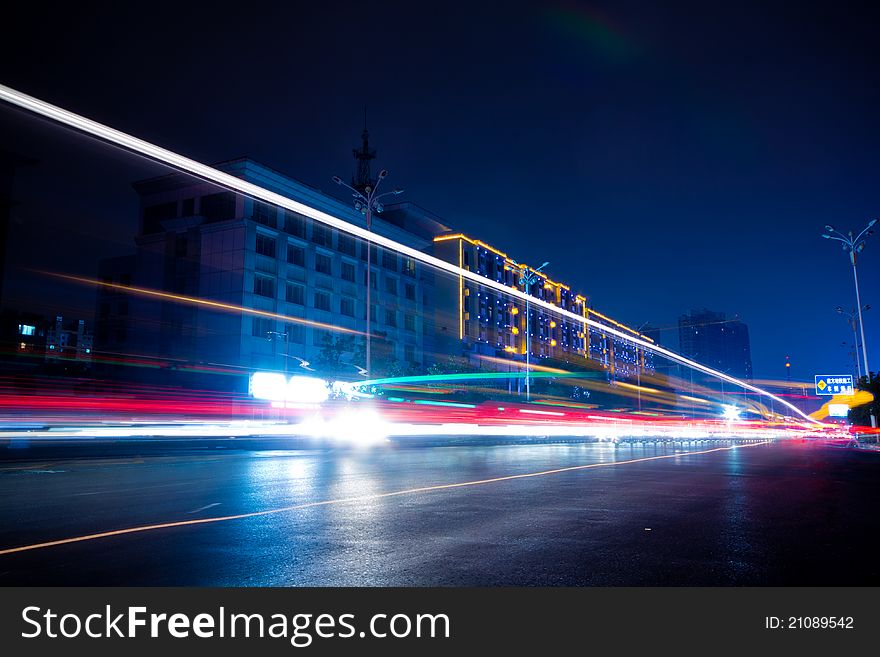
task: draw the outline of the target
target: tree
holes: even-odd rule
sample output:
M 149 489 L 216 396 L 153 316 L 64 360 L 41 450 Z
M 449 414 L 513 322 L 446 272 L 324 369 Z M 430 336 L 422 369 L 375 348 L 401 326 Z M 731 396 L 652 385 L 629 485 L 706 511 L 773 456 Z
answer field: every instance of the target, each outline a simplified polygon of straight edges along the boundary
M 321 343 L 321 348 L 316 364 L 320 370 L 328 374 L 336 375 L 340 373 L 342 369 L 348 365 L 343 360 L 343 356 L 347 353 L 352 352 L 355 348 L 355 340 L 353 335 L 347 334 L 334 336 L 329 333 L 324 333 Z
M 857 389 L 867 391 L 873 395 L 873 400 L 868 403 L 852 408 L 849 414 L 849 420 L 854 424 L 866 426 L 871 426 L 871 421 L 870 416 L 880 417 L 880 372 L 875 372 L 870 375 L 870 381 L 868 376 L 863 376 L 858 383 Z

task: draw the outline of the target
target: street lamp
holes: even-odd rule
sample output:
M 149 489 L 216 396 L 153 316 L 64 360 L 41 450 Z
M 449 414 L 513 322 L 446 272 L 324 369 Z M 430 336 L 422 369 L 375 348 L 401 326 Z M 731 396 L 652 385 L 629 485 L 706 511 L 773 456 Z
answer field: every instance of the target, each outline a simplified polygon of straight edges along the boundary
M 864 332 L 864 328 L 856 263 L 856 255 L 864 249 L 865 240 L 873 233 L 873 228 L 877 223 L 878 219 L 873 219 L 867 225 L 856 237 L 852 230 L 845 235 L 830 225 L 825 226 L 826 233 L 821 234 L 823 238 L 841 242 L 843 250 L 848 251 L 850 256 L 853 272 L 856 294 L 856 307 L 858 314 L 863 359 L 867 378 L 870 384 L 871 372 L 869 366 Z M 871 424 L 874 429 L 877 425 L 877 419 L 872 413 L 871 418 Z
M 382 181 L 389 173 L 384 169 L 379 172 L 375 186 L 367 185 L 362 192 L 347 184 L 338 176 L 331 177 L 333 182 L 348 189 L 352 192 L 354 208 L 366 217 L 366 230 L 371 232 L 372 212 L 381 213 L 385 206 L 380 202 L 380 198 L 403 193 L 404 189 L 397 189 L 381 194 L 377 194 L 378 188 Z M 365 368 L 368 377 L 371 369 L 371 243 L 367 240 L 366 291 L 366 335 Z
M 857 327 L 859 323 L 858 320 L 859 315 L 854 308 L 852 311 L 845 311 L 840 305 L 835 309 L 838 313 L 848 318 L 848 321 L 852 329 L 854 342 L 853 343 L 854 354 L 857 367 L 857 380 L 861 378 L 861 366 L 858 357 L 858 346 Z M 861 308 L 861 311 L 866 311 L 870 310 L 871 306 L 867 304 Z
M 531 288 L 539 279 L 538 273 L 550 263 L 545 261 L 539 268 L 530 271 L 526 265 L 520 265 L 514 261 L 510 261 L 516 266 L 521 267 L 520 282 L 527 296 L 530 296 Z M 525 337 L 526 359 L 526 374 L 525 378 L 526 386 L 527 401 L 530 401 L 530 350 L 531 346 L 530 335 L 530 307 L 529 300 L 526 298 L 526 314 Z

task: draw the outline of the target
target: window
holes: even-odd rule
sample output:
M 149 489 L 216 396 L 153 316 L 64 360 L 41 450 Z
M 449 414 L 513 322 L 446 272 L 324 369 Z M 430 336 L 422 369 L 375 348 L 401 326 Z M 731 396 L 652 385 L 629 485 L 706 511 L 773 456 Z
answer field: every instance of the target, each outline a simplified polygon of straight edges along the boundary
M 231 192 L 222 192 L 214 194 L 208 195 L 201 198 L 201 209 L 200 214 L 206 218 L 209 222 L 215 222 L 234 218 L 235 214 L 235 195 Z
M 397 256 L 395 253 L 388 250 L 383 250 L 382 255 L 382 264 L 385 268 L 393 271 L 397 271 Z
M 340 304 L 340 311 L 342 315 L 345 315 L 350 317 L 354 317 L 355 311 L 355 304 L 354 299 L 347 297 L 342 297 Z
M 302 324 L 296 323 L 288 323 L 286 326 L 286 331 L 288 335 L 288 341 L 299 344 L 303 344 L 305 341 L 305 328 Z
M 415 285 L 411 284 L 405 284 L 405 298 L 410 301 L 416 301 L 416 296 Z
M 306 234 L 306 229 L 305 218 L 285 210 L 284 221 L 284 231 L 291 235 L 304 238 Z
M 370 309 L 370 316 L 371 322 L 377 322 L 377 307 L 375 304 L 371 304 Z
M 379 274 L 375 270 L 371 270 L 370 281 L 369 280 L 371 290 L 378 290 L 378 282 Z M 367 283 L 367 271 L 365 268 L 364 273 L 364 285 L 368 284 Z
M 276 242 L 275 238 L 258 232 L 256 236 L 256 252 L 262 255 L 274 258 L 276 254 Z
M 312 227 L 312 241 L 317 244 L 325 246 L 332 246 L 332 232 L 330 228 L 318 223 L 314 223 Z
M 287 263 L 302 267 L 305 265 L 305 251 L 302 247 L 292 244 L 287 244 Z
M 275 227 L 276 208 L 260 201 L 254 201 L 252 219 L 260 224 Z
M 407 331 L 416 331 L 416 319 L 414 315 L 410 314 L 405 314 L 404 321 L 405 319 L 404 326 Z
M 256 275 L 254 279 L 254 293 L 261 296 L 270 297 L 274 297 L 275 290 L 274 281 L 272 278 Z
M 35 326 L 23 324 L 18 325 L 20 335 L 31 336 L 35 335 Z
M 315 266 L 316 272 L 331 275 L 332 273 L 332 261 L 330 256 L 318 253 L 316 255 Z
M 397 279 L 388 277 L 385 277 L 385 290 L 387 293 L 397 295 Z
M 316 290 L 314 297 L 314 307 L 319 310 L 330 311 L 330 295 L 324 292 L 317 292 Z
M 377 245 L 370 245 L 370 259 L 371 263 L 375 265 L 378 264 L 379 252 Z M 361 242 L 361 250 L 360 257 L 363 261 L 367 259 L 367 244 L 369 243 L 365 242 Z
M 272 330 L 272 320 L 265 317 L 253 317 L 252 322 L 252 334 L 254 337 L 267 338 Z
M 355 282 L 355 265 L 351 263 L 343 261 L 341 267 L 341 278 L 346 281 Z
M 412 258 L 405 257 L 402 262 L 402 266 L 401 270 L 403 274 L 411 277 L 415 277 L 416 273 L 416 267 L 415 260 Z
M 288 303 L 292 303 L 300 305 L 304 305 L 304 286 L 295 283 L 287 282 L 286 287 L 286 294 L 285 298 Z
M 353 256 L 356 256 L 357 251 L 355 238 L 353 236 L 340 233 L 338 235 L 338 250 L 342 253 Z
M 397 320 L 396 311 L 389 309 L 385 309 L 385 324 L 390 327 L 397 327 Z
M 411 344 L 404 344 L 404 356 L 405 360 L 409 363 L 415 363 L 415 346 Z
M 326 345 L 328 341 L 332 341 L 332 336 L 329 331 L 317 329 L 313 329 L 313 345 L 318 346 L 322 346 Z

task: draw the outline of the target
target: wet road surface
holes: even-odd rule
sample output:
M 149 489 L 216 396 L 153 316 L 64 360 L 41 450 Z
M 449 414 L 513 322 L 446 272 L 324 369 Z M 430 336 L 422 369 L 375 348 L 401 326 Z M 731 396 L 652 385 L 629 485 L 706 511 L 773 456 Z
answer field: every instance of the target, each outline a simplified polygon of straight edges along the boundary
M 204 441 L 0 448 L 0 550 L 133 527 L 244 515 L 238 518 L 98 538 L 0 556 L 0 585 L 404 586 L 431 585 L 880 585 L 880 570 L 871 538 L 880 534 L 880 453 L 799 443 L 780 443 L 711 451 L 713 445 L 619 447 L 606 444 L 383 447 L 369 450 L 292 448 L 280 443 Z M 506 478 L 549 471 L 536 476 Z

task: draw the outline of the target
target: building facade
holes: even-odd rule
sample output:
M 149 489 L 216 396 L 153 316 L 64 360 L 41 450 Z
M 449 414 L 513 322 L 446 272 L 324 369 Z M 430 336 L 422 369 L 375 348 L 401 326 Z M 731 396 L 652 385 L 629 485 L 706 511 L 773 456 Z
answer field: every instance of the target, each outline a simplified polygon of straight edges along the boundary
M 90 367 L 92 362 L 93 338 L 91 331 L 87 330 L 84 319 L 65 322 L 61 315 L 57 315 L 53 323 L 48 327 L 46 335 L 45 358 L 47 363 L 54 364 L 74 364 L 84 369 Z
M 680 316 L 678 324 L 679 330 L 680 353 L 686 357 L 734 377 L 746 380 L 752 379 L 752 365 L 749 334 L 747 325 L 737 319 L 729 319 L 722 313 L 703 309 L 690 311 L 688 314 Z M 687 378 L 690 374 L 683 371 L 682 378 Z
M 229 373 L 273 370 L 304 373 L 318 368 L 330 351 L 339 356 L 336 365 L 356 378 L 366 325 L 366 242 L 298 214 L 254 200 L 183 174 L 176 173 L 133 183 L 140 200 L 141 216 L 134 255 L 104 260 L 99 275 L 104 285 L 99 293 L 96 338 L 101 351 L 130 354 Z M 433 303 L 432 274 L 412 258 L 371 245 L 371 328 L 374 369 L 409 370 L 425 363 L 432 328 L 423 321 Z M 216 168 L 361 227 L 366 221 L 353 207 L 252 160 L 240 159 L 218 164 Z M 372 231 L 419 250 L 430 250 L 433 236 L 447 229 L 429 213 L 410 203 L 399 203 L 372 218 Z M 151 296 L 150 290 L 161 291 L 166 297 Z
M 538 307 L 532 306 L 517 298 L 510 297 L 460 276 L 438 275 L 435 285 L 438 299 L 435 322 L 439 336 L 444 336 L 447 344 L 459 340 L 458 351 L 524 361 L 527 348 L 531 359 L 573 363 L 601 368 L 613 379 L 626 379 L 653 372 L 653 354 L 629 341 L 597 328 Z M 434 254 L 443 260 L 563 309 L 650 342 L 651 338 L 591 308 L 585 296 L 572 291 L 568 285 L 552 280 L 543 272 L 516 262 L 505 253 L 483 242 L 458 233 L 434 237 Z M 523 283 L 524 278 L 533 278 L 534 284 Z M 531 277 L 523 277 L 524 271 L 535 275 Z

